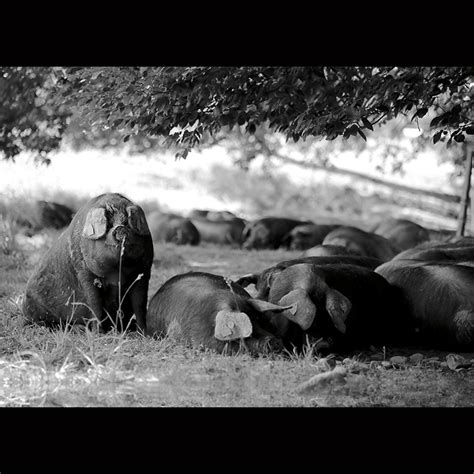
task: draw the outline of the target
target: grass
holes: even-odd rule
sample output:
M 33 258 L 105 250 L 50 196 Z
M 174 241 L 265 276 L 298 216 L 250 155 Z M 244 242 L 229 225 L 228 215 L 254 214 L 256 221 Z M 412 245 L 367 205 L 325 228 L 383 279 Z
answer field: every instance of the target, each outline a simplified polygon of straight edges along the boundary
M 29 245 L 24 241 L 19 243 L 14 254 L 2 255 L 0 262 L 3 278 L 0 285 L 0 406 L 186 406 L 265 407 L 269 406 L 308 407 L 347 406 L 474 406 L 474 370 L 451 371 L 443 361 L 446 353 L 429 352 L 420 363 L 384 368 L 381 359 L 411 352 L 387 348 L 376 348 L 377 352 L 358 353 L 344 359 L 339 356 L 327 359 L 318 358 L 310 344 L 302 354 L 271 355 L 254 358 L 245 353 L 229 356 L 219 355 L 210 351 L 178 344 L 168 339 L 155 340 L 136 333 L 112 332 L 100 335 L 86 327 L 65 326 L 55 331 L 36 325 L 24 326 L 21 303 L 26 281 L 41 253 L 45 251 L 57 234 L 51 231 L 43 234 L 42 245 Z M 155 260 L 150 283 L 149 298 L 168 279 L 176 274 L 193 270 L 206 271 L 234 278 L 242 274 L 256 271 L 282 260 L 297 256 L 298 252 L 282 251 L 245 251 L 210 245 L 196 247 L 165 244 L 155 246 Z M 330 370 L 335 364 L 347 370 L 344 381 L 303 391 L 298 388 L 316 374 Z M 427 358 L 436 355 L 441 359 L 433 362 Z
M 0 406 L 416 406 L 473 406 L 473 369 L 466 369 L 456 372 L 443 365 L 445 354 L 429 353 L 441 357 L 436 364 L 427 360 L 397 368 L 384 368 L 382 359 L 407 352 L 389 348 L 383 353 L 379 347 L 376 353 L 354 354 L 345 361 L 340 356 L 328 361 L 317 357 L 311 344 L 300 354 L 271 355 L 253 358 L 243 352 L 233 356 L 225 356 L 175 343 L 168 339 L 155 340 L 135 333 L 112 332 L 101 335 L 87 328 L 66 326 L 54 331 L 38 326 L 24 326 L 21 305 L 27 279 L 42 255 L 61 232 L 50 230 L 28 237 L 20 233 L 15 221 L 17 217 L 32 217 L 32 203 L 36 198 L 55 201 L 77 209 L 91 197 L 108 191 L 121 192 L 139 204 L 148 212 L 158 207 L 177 212 L 186 212 L 193 208 L 226 208 L 248 218 L 270 209 L 284 214 L 304 212 L 306 217 L 326 216 L 325 212 L 347 219 L 352 216 L 359 225 L 369 210 L 373 215 L 377 206 L 380 215 L 404 211 L 411 206 L 386 207 L 392 204 L 377 198 L 362 201 L 355 195 L 330 184 L 319 183 L 294 185 L 280 176 L 270 181 L 265 174 L 253 178 L 234 169 L 227 171 L 212 164 L 222 162 L 222 154 L 217 151 L 213 157 L 195 156 L 177 162 L 171 157 L 122 157 L 113 152 L 100 155 L 96 152 L 72 153 L 65 151 L 54 157 L 51 167 L 34 167 L 18 159 L 16 164 L 0 163 L 0 359 Z M 232 278 L 258 271 L 282 260 L 299 256 L 299 252 L 278 250 L 248 251 L 211 245 L 193 247 L 164 244 L 155 247 L 155 260 L 150 281 L 149 298 L 172 276 L 189 271 L 206 271 Z M 347 369 L 347 375 L 342 382 L 301 392 L 299 387 L 320 372 L 329 370 L 335 363 Z M 437 222 L 449 223 L 442 215 Z

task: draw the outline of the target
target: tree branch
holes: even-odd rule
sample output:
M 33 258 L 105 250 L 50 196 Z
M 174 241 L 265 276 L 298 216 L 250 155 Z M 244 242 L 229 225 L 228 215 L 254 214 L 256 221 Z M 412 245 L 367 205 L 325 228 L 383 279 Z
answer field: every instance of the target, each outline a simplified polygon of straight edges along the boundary
M 312 163 L 308 163 L 288 157 L 285 157 L 273 151 L 273 156 L 284 162 L 307 168 L 322 170 L 332 173 L 351 176 L 360 179 L 372 182 L 376 184 L 385 186 L 402 191 L 418 195 L 423 195 L 439 199 L 446 202 L 455 203 L 460 203 L 460 196 L 428 190 L 416 188 L 388 181 L 361 173 L 356 171 L 339 168 L 332 166 L 326 166 Z

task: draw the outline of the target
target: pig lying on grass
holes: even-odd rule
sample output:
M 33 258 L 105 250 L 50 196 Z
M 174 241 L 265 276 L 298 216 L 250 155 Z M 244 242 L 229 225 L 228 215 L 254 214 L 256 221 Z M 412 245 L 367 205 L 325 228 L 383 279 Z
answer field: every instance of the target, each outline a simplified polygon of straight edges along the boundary
M 147 315 L 147 333 L 151 336 L 169 336 L 196 346 L 203 346 L 221 353 L 227 350 L 230 354 L 237 352 L 243 343 L 251 353 L 256 353 L 282 349 L 282 342 L 268 330 L 270 326 L 263 313 L 280 312 L 290 308 L 253 298 L 240 286 L 221 276 L 202 272 L 190 272 L 172 277 L 154 295 L 150 302 Z

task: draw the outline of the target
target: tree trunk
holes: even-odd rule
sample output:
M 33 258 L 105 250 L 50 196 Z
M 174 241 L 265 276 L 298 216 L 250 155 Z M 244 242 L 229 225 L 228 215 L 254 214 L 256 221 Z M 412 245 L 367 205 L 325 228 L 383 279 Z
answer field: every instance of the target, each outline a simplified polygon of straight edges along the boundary
M 471 145 L 466 145 L 466 155 L 465 166 L 464 183 L 461 198 L 460 210 L 458 218 L 458 225 L 456 233 L 456 236 L 460 237 L 464 235 L 467 214 L 467 210 L 469 203 L 469 195 L 471 184 L 471 179 L 472 163 L 474 151 Z

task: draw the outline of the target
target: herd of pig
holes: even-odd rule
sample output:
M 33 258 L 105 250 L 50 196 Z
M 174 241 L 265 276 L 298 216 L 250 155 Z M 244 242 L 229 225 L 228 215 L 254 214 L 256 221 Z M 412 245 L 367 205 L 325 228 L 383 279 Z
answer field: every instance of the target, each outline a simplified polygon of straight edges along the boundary
M 43 256 L 27 282 L 23 307 L 26 322 L 54 326 L 67 323 L 92 324 L 104 332 L 113 328 L 139 330 L 151 337 L 169 337 L 222 352 L 233 353 L 244 346 L 253 353 L 301 349 L 310 342 L 318 352 L 344 352 L 376 346 L 414 347 L 466 351 L 474 351 L 474 238 L 453 236 L 429 230 L 409 220 L 387 219 L 369 232 L 350 226 L 323 224 L 268 216 L 248 223 L 228 212 L 195 211 L 186 217 L 155 212 L 146 216 L 142 208 L 120 194 L 106 193 L 91 200 L 70 216 L 68 226 Z M 203 272 L 190 272 L 174 276 L 163 284 L 148 301 L 148 289 L 154 255 L 153 241 L 171 241 L 177 244 L 197 244 L 200 240 L 240 246 L 249 249 L 284 247 L 305 250 L 300 258 L 280 262 L 257 273 L 243 275 L 234 281 L 222 276 Z M 252 297 L 245 287 L 255 284 L 256 295 Z

